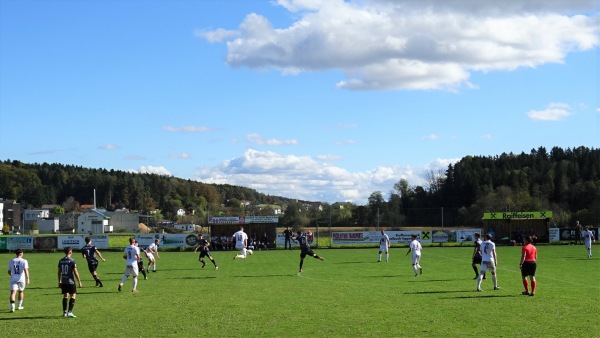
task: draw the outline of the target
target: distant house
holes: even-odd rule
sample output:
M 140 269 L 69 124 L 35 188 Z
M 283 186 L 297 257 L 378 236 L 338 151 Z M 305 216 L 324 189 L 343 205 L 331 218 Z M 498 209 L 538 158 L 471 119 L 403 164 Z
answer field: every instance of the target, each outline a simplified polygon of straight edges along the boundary
M 2 225 L 7 224 L 10 230 L 14 231 L 21 230 L 21 216 L 22 212 L 21 205 L 15 200 L 6 199 L 0 198 L 0 203 L 2 203 L 2 212 L 3 216 Z
M 181 209 L 178 209 L 176 213 L 178 217 L 179 216 L 185 216 L 186 214 L 185 209 L 179 208 Z
M 77 222 L 77 233 L 82 234 L 102 234 L 108 232 L 104 230 L 110 230 L 109 223 L 110 217 L 106 215 L 105 211 L 103 210 L 92 209 L 79 215 Z
M 25 209 L 23 213 L 23 232 L 32 230 L 32 226 L 35 221 L 38 225 L 38 231 L 41 220 L 49 218 L 49 210 L 45 209 Z
M 268 204 L 260 204 L 256 207 L 260 210 L 268 209 L 272 210 L 273 214 L 276 215 L 282 214 L 282 209 L 280 205 Z

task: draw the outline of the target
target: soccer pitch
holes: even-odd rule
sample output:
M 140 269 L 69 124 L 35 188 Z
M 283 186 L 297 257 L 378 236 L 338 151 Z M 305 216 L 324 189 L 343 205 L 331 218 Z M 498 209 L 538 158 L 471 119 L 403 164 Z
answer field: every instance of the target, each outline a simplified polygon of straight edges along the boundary
M 94 287 L 94 282 L 80 253 L 74 252 L 84 287 L 78 290 L 74 311 L 78 318 L 62 318 L 61 293 L 57 283 L 57 265 L 62 253 L 26 253 L 23 257 L 29 261 L 31 280 L 25 291 L 24 310 L 9 313 L 8 276 L 5 271 L 5 304 L 0 309 L 3 337 L 47 337 L 63 335 L 87 335 L 99 337 L 142 336 L 284 337 L 421 336 L 572 336 L 587 337 L 600 336 L 598 313 L 600 308 L 600 250 L 595 246 L 596 258 L 588 259 L 584 246 L 539 246 L 537 284 L 536 297 L 521 296 L 523 288 L 519 271 L 520 247 L 498 247 L 498 279 L 501 290 L 494 291 L 490 275 L 482 284 L 483 292 L 477 292 L 471 262 L 472 247 L 424 247 L 421 262 L 424 273 L 414 277 L 406 247 L 392 247 L 389 262 L 376 263 L 378 249 L 314 249 L 317 254 L 325 257 L 325 262 L 306 257 L 302 273 L 298 274 L 299 250 L 256 251 L 245 260 L 233 260 L 234 251 L 212 252 L 220 270 L 215 270 L 209 259 L 205 268 L 201 270 L 197 252 L 160 252 L 156 273 L 150 273 L 148 280 L 139 279 L 139 293 L 131 293 L 131 276 L 120 294 L 116 289 L 125 267 L 121 252 L 101 251 L 107 262 L 100 262 L 98 273 L 104 284 L 103 288 Z M 0 255 L 5 267 L 15 254 L 5 253 Z

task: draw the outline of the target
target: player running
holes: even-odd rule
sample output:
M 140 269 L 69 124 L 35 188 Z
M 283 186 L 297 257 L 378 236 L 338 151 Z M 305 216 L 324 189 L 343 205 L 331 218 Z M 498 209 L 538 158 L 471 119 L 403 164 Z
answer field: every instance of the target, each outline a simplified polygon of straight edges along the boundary
M 301 252 L 300 255 L 299 272 L 303 272 L 302 268 L 303 266 L 304 259 L 307 255 L 323 261 L 324 259 L 323 257 L 319 256 L 313 252 L 308 243 L 307 236 L 312 238 L 312 232 L 308 229 L 306 235 L 304 235 L 299 231 L 297 231 L 297 236 L 292 237 L 293 240 L 299 243 Z
M 92 237 L 85 237 L 86 245 L 82 249 L 82 256 L 86 259 L 88 264 L 88 268 L 94 279 L 97 287 L 104 287 L 98 276 L 96 270 L 99 263 L 96 257 L 96 254 L 104 263 L 105 260 L 97 249 L 92 243 Z
M 154 257 L 155 254 L 158 259 L 160 259 L 160 257 L 158 253 L 158 248 L 160 240 L 159 239 L 155 239 L 154 243 L 150 244 L 144 251 L 148 260 L 147 271 L 150 272 L 150 265 L 152 264 L 153 268 L 152 272 L 156 272 L 156 261 Z
M 199 234 L 198 237 L 198 244 L 195 249 L 194 252 L 198 252 L 196 251 L 200 249 L 199 260 L 202 264 L 202 268 L 204 268 L 206 264 L 204 260 L 204 257 L 208 257 L 211 261 L 215 267 L 215 270 L 218 270 L 218 267 L 216 263 L 209 250 L 210 242 L 205 239 L 204 238 L 203 234 Z
M 235 242 L 235 248 L 241 252 L 233 257 L 234 261 L 236 258 L 245 259 L 246 259 L 247 255 L 248 254 L 252 254 L 252 250 L 248 250 L 247 248 L 248 244 L 248 237 L 246 233 L 245 234 L 244 229 L 241 225 L 239 229 L 236 233 L 234 233 L 232 237 Z
M 409 246 L 409 248 L 405 256 L 409 254 L 412 250 L 412 258 L 411 262 L 415 276 L 415 277 L 423 273 L 423 270 L 421 266 L 420 267 L 420 262 L 422 247 L 420 243 L 417 239 L 417 235 L 413 234 L 414 235 L 411 235 L 412 240 Z

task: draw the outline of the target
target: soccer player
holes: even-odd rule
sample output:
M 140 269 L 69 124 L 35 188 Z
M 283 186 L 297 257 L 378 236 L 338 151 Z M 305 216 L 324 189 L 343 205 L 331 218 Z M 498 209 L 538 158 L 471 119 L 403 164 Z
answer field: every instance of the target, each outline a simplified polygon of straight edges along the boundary
M 18 291 L 18 310 L 22 310 L 24 309 L 23 305 L 24 291 L 26 285 L 30 284 L 28 261 L 23 258 L 23 250 L 19 248 L 15 251 L 16 257 L 10 260 L 8 266 L 8 273 L 10 277 L 10 312 L 15 312 L 15 306 L 16 294 Z
M 155 254 L 158 259 L 160 259 L 160 257 L 158 253 L 158 248 L 160 240 L 155 238 L 155 242 L 151 244 L 146 248 L 145 252 L 148 259 L 147 271 L 150 272 L 150 264 L 152 264 L 153 268 L 152 272 L 156 272 L 156 261 L 154 257 Z
M 383 229 L 381 229 L 381 235 L 379 243 L 380 243 L 379 251 L 378 256 L 378 261 L 376 262 L 381 262 L 382 252 L 385 252 L 386 256 L 386 262 L 388 262 L 389 258 L 389 247 L 390 245 L 389 236 L 385 233 Z
M 233 234 L 232 238 L 235 243 L 235 248 L 241 252 L 233 257 L 234 261 L 237 258 L 245 259 L 247 256 L 247 254 L 252 254 L 252 250 L 247 250 L 248 238 L 247 234 L 244 231 L 244 227 L 240 226 L 238 231 L 237 232 Z
M 481 246 L 482 242 L 480 236 L 482 236 L 478 233 L 475 233 L 474 236 L 475 240 L 474 241 L 474 249 L 472 259 L 472 267 L 475 273 L 475 277 L 472 279 L 477 279 L 479 275 L 478 269 L 477 268 L 477 264 L 481 265 L 482 259 L 481 250 Z M 485 275 L 484 273 L 483 279 L 485 279 Z
M 482 279 L 488 269 L 492 275 L 492 279 L 494 286 L 494 290 L 499 290 L 500 288 L 497 283 L 496 269 L 497 263 L 497 258 L 495 246 L 495 243 L 492 242 L 492 235 L 488 233 L 486 236 L 486 240 L 482 242 L 481 246 L 482 256 L 481 270 L 477 280 L 477 291 L 480 292 L 482 291 L 481 286 Z
M 594 234 L 593 233 L 589 228 L 589 226 L 586 226 L 584 231 L 582 231 L 581 236 L 581 237 L 584 241 L 585 246 L 588 252 L 588 258 L 592 258 L 592 241 L 595 242 Z
M 126 267 L 124 275 L 122 278 L 118 287 L 118 291 L 121 292 L 124 283 L 131 274 L 132 276 L 132 292 L 138 292 L 137 287 L 137 282 L 138 272 L 139 272 L 137 263 L 140 258 L 139 249 L 134 245 L 135 240 L 132 236 L 129 240 L 130 245 L 124 250 L 126 262 Z
M 141 272 L 144 277 L 144 280 L 147 280 L 147 276 L 146 271 L 144 268 L 144 263 L 140 253 L 139 244 L 139 242 L 138 241 L 134 239 L 134 244 L 137 249 L 139 257 L 137 261 L 138 271 Z
M 199 260 L 202 264 L 202 268 L 204 268 L 206 264 L 204 260 L 204 257 L 208 257 L 211 261 L 215 267 L 215 270 L 218 270 L 218 267 L 216 263 L 209 250 L 210 242 L 205 239 L 204 238 L 203 234 L 199 234 L 198 237 L 198 244 L 194 251 L 194 252 L 198 252 L 196 251 L 200 249 Z
M 65 257 L 59 260 L 58 267 L 58 276 L 59 288 L 61 288 L 63 296 L 62 303 L 63 313 L 63 317 L 68 317 L 75 318 L 75 316 L 72 311 L 74 307 L 76 296 L 76 290 L 75 279 L 77 279 L 79 287 L 82 288 L 82 283 L 78 273 L 75 260 L 72 257 L 72 247 L 65 247 L 64 249 Z
M 524 295 L 534 296 L 536 288 L 536 282 L 535 275 L 536 269 L 537 251 L 536 247 L 532 243 L 532 236 L 525 236 L 525 244 L 522 248 L 522 254 L 520 262 L 520 266 L 522 277 L 523 284 L 525 289 L 522 293 Z M 527 277 L 530 276 L 531 286 L 531 293 L 528 292 L 528 282 Z
M 414 235 L 411 235 L 412 240 L 409 246 L 409 248 L 405 256 L 407 256 L 412 250 L 412 260 L 411 262 L 415 276 L 415 277 L 419 275 L 417 274 L 422 274 L 423 270 L 421 266 L 420 267 L 420 262 L 422 247 L 420 243 L 417 239 L 417 235 L 412 234 Z
M 312 231 L 308 230 L 306 235 L 304 235 L 299 231 L 297 231 L 297 236 L 294 236 L 291 238 L 299 243 L 301 252 L 300 255 L 299 272 L 303 272 L 302 268 L 303 266 L 304 259 L 307 255 L 323 261 L 324 259 L 323 257 L 319 256 L 313 252 L 308 243 L 307 236 L 312 238 Z
M 96 257 L 96 254 L 104 263 L 105 260 L 97 249 L 92 243 L 92 238 L 88 236 L 85 239 L 86 245 L 82 249 L 82 256 L 86 259 L 88 264 L 88 268 L 94 279 L 97 287 L 104 287 L 98 276 L 96 270 L 99 263 Z

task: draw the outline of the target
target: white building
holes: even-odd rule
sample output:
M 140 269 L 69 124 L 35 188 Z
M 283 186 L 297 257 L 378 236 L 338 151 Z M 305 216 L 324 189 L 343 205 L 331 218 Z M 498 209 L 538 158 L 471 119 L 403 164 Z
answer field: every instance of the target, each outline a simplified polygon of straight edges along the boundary
M 50 218 L 46 219 L 40 219 L 38 222 L 38 229 L 40 234 L 47 234 L 58 233 L 59 231 L 59 219 L 57 218 Z
M 179 229 L 183 231 L 184 232 L 192 232 L 202 228 L 201 226 L 193 224 L 175 224 L 174 227 L 175 229 Z
M 108 230 L 109 223 L 110 217 L 106 216 L 103 210 L 93 209 L 81 214 L 78 218 L 77 223 L 77 233 L 82 234 L 101 234 Z

